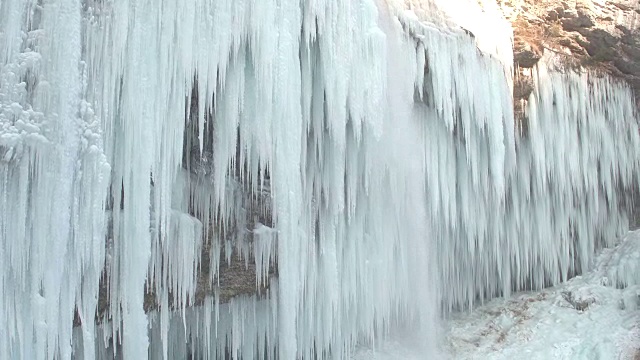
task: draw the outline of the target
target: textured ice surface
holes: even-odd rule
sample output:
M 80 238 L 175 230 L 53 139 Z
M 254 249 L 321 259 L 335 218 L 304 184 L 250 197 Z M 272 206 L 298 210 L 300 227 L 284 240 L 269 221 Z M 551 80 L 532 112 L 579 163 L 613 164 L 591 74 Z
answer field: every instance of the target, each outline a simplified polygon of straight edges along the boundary
M 628 262 L 640 252 L 640 232 L 636 231 L 627 234 L 615 247 L 606 249 L 596 258 L 595 265 L 586 273 L 556 287 L 547 289 L 540 292 L 519 294 L 510 300 L 498 299 L 480 307 L 476 312 L 469 314 L 457 314 L 449 323 L 449 349 L 453 359 L 511 359 L 516 358 L 541 359 L 634 359 L 640 350 L 640 288 L 636 285 L 614 286 L 610 281 L 611 272 L 633 273 L 637 285 L 639 260 Z
M 0 1 L 0 327 L 0 358 L 47 359 L 90 358 L 199 357 L 335 358 L 348 357 L 356 344 L 373 344 L 394 327 L 409 328 L 429 354 L 436 352 L 438 315 L 514 290 L 555 284 L 584 269 L 598 248 L 625 230 L 626 218 L 619 207 L 621 191 L 636 185 L 640 144 L 632 95 L 625 85 L 579 72 L 562 73 L 542 65 L 535 71 L 536 86 L 523 122 L 514 120 L 512 98 L 511 31 L 490 10 L 484 11 L 473 1 L 422 1 L 411 11 L 392 2 L 308 0 L 82 1 L 39 2 L 28 0 Z M 278 275 L 262 298 L 242 297 L 220 306 L 215 296 L 193 308 L 201 251 L 211 248 L 212 282 L 220 262 L 230 259 L 232 248 L 257 262 L 257 286 L 277 260 Z M 108 286 L 108 309 L 97 327 L 94 320 L 100 286 Z M 154 292 L 160 310 L 145 314 L 145 291 Z M 468 9 L 464 16 L 454 16 L 456 7 Z M 611 277 L 628 284 L 627 273 Z
M 640 252 L 640 231 L 627 233 L 615 247 L 605 249 L 599 253 L 587 272 L 555 287 L 549 288 L 536 292 L 519 293 L 508 299 L 500 298 L 492 300 L 478 307 L 472 312 L 454 313 L 445 323 L 447 342 L 438 358 L 467 359 L 615 359 L 633 360 L 640 351 L 640 289 L 637 285 L 613 286 L 610 276 L 612 272 L 635 273 L 635 282 L 639 279 L 636 271 L 640 264 L 637 260 L 629 261 Z M 400 332 L 373 347 L 364 347 L 357 350 L 353 359 L 381 360 L 388 359 L 406 360 L 430 358 L 410 334 Z

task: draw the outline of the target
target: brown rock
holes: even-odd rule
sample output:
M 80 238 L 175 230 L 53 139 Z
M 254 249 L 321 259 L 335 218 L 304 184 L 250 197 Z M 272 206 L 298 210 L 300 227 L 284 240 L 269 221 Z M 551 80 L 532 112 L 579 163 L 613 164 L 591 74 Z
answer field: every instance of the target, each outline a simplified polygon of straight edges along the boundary
M 595 24 L 589 15 L 584 10 L 580 9 L 575 12 L 565 12 L 565 18 L 561 20 L 562 26 L 565 31 L 575 31 L 582 28 L 589 28 L 595 25 Z
M 534 50 L 531 46 L 528 46 L 519 51 L 514 51 L 514 61 L 516 65 L 522 68 L 531 68 L 536 65 L 539 60 L 540 60 L 542 56 L 542 52 Z
M 580 66 L 609 74 L 625 81 L 631 86 L 640 102 L 640 16 L 640 2 L 636 0 L 609 0 L 604 2 L 595 2 L 591 0 L 582 0 L 574 2 L 555 0 L 522 0 L 528 8 L 519 7 L 520 11 L 509 15 L 514 29 L 514 63 L 521 68 L 534 67 L 544 51 L 555 52 L 562 62 L 570 66 Z M 513 89 L 515 98 L 523 96 L 522 87 Z
M 623 58 L 616 58 L 613 62 L 614 66 L 622 73 L 627 75 L 640 76 L 640 64 L 636 61 L 631 60 Z
M 516 77 L 514 81 L 514 101 L 523 100 L 527 100 L 534 89 L 534 85 L 533 81 L 530 77 L 521 75 Z
M 596 28 L 591 30 L 581 29 L 580 33 L 588 40 L 583 46 L 592 58 L 597 61 L 612 61 L 617 57 L 619 49 L 618 44 L 620 39 L 605 30 Z

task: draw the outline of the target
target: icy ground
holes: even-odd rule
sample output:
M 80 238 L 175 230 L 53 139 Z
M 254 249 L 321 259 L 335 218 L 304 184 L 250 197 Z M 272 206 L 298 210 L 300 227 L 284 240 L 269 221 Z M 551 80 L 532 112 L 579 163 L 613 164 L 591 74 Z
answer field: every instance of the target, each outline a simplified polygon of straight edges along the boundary
M 616 247 L 602 251 L 590 271 L 555 287 L 536 292 L 519 293 L 508 299 L 501 298 L 491 301 L 469 313 L 455 314 L 446 324 L 447 345 L 445 351 L 451 359 L 602 359 L 640 359 L 640 229 L 627 234 Z M 423 352 L 405 340 L 388 340 L 374 351 L 370 349 L 360 351 L 355 359 L 424 359 Z

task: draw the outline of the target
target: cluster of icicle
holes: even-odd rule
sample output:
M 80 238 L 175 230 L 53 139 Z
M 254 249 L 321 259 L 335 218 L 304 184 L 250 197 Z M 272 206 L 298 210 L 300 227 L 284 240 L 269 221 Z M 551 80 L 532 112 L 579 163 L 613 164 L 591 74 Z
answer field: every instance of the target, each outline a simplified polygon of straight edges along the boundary
M 631 92 L 623 84 L 577 72 L 554 72 L 541 65 L 535 72 L 536 90 L 529 100 L 525 127 L 514 121 L 509 30 L 479 31 L 494 19 L 482 13 L 475 1 L 456 0 L 457 9 L 467 9 L 481 23 L 460 28 L 437 9 L 439 1 L 419 1 L 425 12 L 390 10 L 383 1 L 363 0 L 345 1 L 323 0 L 63 1 L 1 0 L 0 15 L 0 359 L 141 358 L 345 358 L 357 343 L 373 342 L 395 326 L 410 327 L 421 336 L 427 351 L 435 351 L 437 318 L 445 311 L 472 306 L 477 300 L 518 289 L 553 284 L 588 266 L 595 248 L 615 238 L 627 224 L 618 202 L 624 189 L 635 185 L 640 143 Z M 243 296 L 221 305 L 214 296 L 193 307 L 202 250 L 210 246 L 213 283 L 225 249 L 234 247 L 256 261 L 256 286 L 264 282 L 277 258 L 278 276 L 262 296 Z M 264 197 L 273 225 L 252 221 L 248 203 Z M 101 286 L 108 286 L 108 311 L 95 320 Z M 159 309 L 145 314 L 145 292 L 153 291 Z

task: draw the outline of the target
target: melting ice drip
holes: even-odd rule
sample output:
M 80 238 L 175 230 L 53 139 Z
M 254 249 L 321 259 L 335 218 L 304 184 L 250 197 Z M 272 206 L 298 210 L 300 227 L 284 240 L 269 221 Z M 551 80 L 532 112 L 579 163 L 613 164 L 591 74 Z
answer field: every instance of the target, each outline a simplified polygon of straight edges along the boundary
M 426 19 L 373 1 L 201 0 L 183 2 L 66 0 L 58 3 L 8 0 L 0 1 L 0 176 L 0 359 L 105 358 L 219 358 L 346 358 L 357 342 L 371 342 L 394 326 L 416 327 L 428 351 L 435 351 L 437 314 L 473 305 L 477 300 L 519 289 L 553 284 L 587 267 L 595 248 L 612 239 L 627 225 L 619 200 L 621 192 L 635 185 L 640 145 L 632 96 L 626 85 L 580 73 L 558 73 L 541 66 L 536 73 L 536 89 L 527 107 L 526 131 L 518 133 L 511 99 L 510 31 L 472 36 L 435 13 L 437 2 L 421 1 Z M 212 269 L 218 269 L 221 249 L 232 242 L 254 255 L 260 284 L 277 257 L 278 275 L 263 298 L 241 297 L 221 306 L 211 297 L 200 306 L 192 306 L 202 250 L 210 246 Z M 248 204 L 260 197 L 274 224 L 245 223 Z M 100 287 L 107 278 L 109 310 L 98 327 L 94 321 Z M 147 315 L 144 306 L 147 287 L 157 295 L 159 310 Z M 477 8 L 472 19 L 487 19 Z M 242 243 L 251 231 L 252 244 Z

